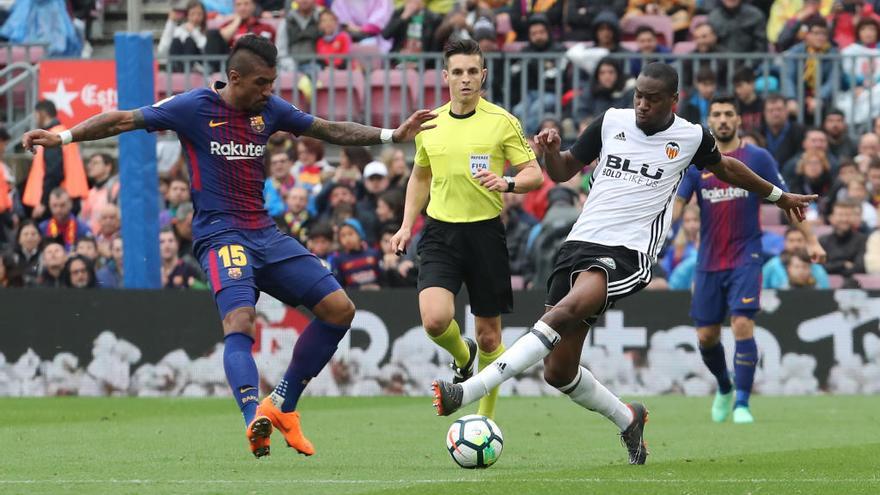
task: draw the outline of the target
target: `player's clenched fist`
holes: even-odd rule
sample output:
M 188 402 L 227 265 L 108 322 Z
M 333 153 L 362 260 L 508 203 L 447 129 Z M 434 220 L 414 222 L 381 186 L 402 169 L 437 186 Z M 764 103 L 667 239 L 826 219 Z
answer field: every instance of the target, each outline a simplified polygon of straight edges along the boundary
M 546 152 L 557 153 L 560 151 L 561 143 L 561 137 L 556 129 L 552 128 L 546 128 L 536 135 L 535 140 L 535 144 L 541 154 Z
M 62 145 L 61 137 L 57 134 L 43 129 L 36 129 L 25 133 L 22 139 L 22 144 L 25 149 L 32 152 L 34 151 L 34 146 L 54 147 Z
M 391 251 L 395 253 L 399 256 L 406 253 L 406 247 L 410 240 L 411 236 L 411 230 L 407 228 L 402 228 L 390 239 L 390 245 Z

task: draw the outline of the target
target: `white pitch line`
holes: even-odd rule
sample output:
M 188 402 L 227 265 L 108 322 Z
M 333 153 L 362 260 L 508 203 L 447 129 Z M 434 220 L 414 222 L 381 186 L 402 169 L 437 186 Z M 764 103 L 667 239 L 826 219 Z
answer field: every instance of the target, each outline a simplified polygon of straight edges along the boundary
M 456 479 L 418 479 L 378 480 L 372 479 L 280 480 L 261 480 L 260 483 L 271 484 L 287 484 L 294 483 L 324 485 L 392 484 L 484 483 L 495 481 L 509 483 L 558 483 L 567 484 L 578 483 L 671 484 L 689 483 L 693 484 L 774 483 L 880 483 L 880 479 L 843 478 L 845 479 L 831 478 L 775 479 L 771 478 L 745 479 L 623 479 L 601 478 L 533 478 L 525 479 L 491 478 L 480 479 L 468 478 L 458 478 Z M 154 484 L 252 484 L 253 480 L 159 480 L 139 479 L 73 480 L 59 479 L 41 480 L 31 479 L 29 480 L 0 480 L 0 485 L 25 485 L 50 484 L 54 485 L 75 484 L 133 484 L 137 485 Z

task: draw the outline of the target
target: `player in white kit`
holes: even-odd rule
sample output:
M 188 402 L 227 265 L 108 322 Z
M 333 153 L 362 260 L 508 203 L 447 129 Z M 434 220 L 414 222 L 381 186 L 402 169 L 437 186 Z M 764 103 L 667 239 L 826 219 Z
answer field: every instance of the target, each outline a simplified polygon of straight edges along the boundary
M 591 324 L 616 300 L 639 291 L 650 282 L 653 265 L 671 222 L 673 203 L 679 185 L 690 164 L 711 171 L 721 180 L 768 198 L 789 215 L 803 221 L 805 208 L 818 197 L 786 193 L 764 180 L 735 158 L 721 155 L 710 132 L 673 114 L 672 110 L 678 99 L 678 75 L 671 66 L 659 62 L 647 65 L 637 79 L 633 109 L 610 109 L 591 123 L 570 150 L 560 153 L 561 138 L 554 129 L 546 129 L 535 137 L 539 154 L 543 152 L 546 169 L 552 180 L 564 183 L 597 158 L 591 190 L 580 216 L 558 254 L 548 285 L 545 315 L 490 366 L 463 383 L 453 384 L 438 380 L 433 383 L 434 405 L 439 415 L 448 415 L 480 398 L 496 386 L 544 359 L 544 379 L 584 408 L 599 412 L 618 426 L 632 464 L 644 464 L 648 453 L 643 434 L 648 412 L 641 403 L 625 404 L 601 384 L 580 362 L 583 345 Z

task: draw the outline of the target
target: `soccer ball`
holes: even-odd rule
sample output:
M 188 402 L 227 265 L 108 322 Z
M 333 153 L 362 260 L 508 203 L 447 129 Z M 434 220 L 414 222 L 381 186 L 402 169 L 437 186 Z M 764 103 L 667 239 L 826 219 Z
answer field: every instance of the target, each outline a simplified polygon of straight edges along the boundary
M 503 448 L 503 439 L 501 430 L 491 419 L 480 415 L 467 415 L 458 419 L 450 426 L 446 438 L 447 449 L 455 462 L 461 467 L 470 469 L 479 468 L 486 468 L 494 464 L 500 456 Z

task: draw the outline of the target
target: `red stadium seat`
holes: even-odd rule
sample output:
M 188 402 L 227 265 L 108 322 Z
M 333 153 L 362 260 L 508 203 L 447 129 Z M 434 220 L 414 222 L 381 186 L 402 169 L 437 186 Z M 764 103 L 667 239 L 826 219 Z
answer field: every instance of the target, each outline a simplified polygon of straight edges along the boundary
M 520 52 L 524 49 L 528 42 L 520 41 L 513 41 L 503 45 L 502 50 L 503 52 L 514 53 Z
M 831 289 L 839 289 L 843 287 L 844 278 L 840 275 L 829 274 L 829 284 Z
M 362 107 L 365 84 L 363 73 L 356 70 L 334 70 L 324 69 L 318 75 L 317 87 L 315 91 L 316 105 L 316 116 L 332 120 L 348 120 L 361 121 L 363 112 Z M 351 105 L 348 104 L 349 86 L 351 84 Z M 331 93 L 333 101 L 331 107 Z
M 856 274 L 854 276 L 859 283 L 860 287 L 864 289 L 880 289 L 880 274 Z
M 677 54 L 686 54 L 694 52 L 696 47 L 696 43 L 692 41 L 682 41 L 675 43 L 673 48 L 672 53 Z
M 812 226 L 813 232 L 817 239 L 829 234 L 834 230 L 830 225 L 824 225 L 820 224 L 820 225 L 813 224 Z
M 22 46 L 18 45 L 7 48 L 0 48 L 0 66 L 5 66 L 11 63 L 20 62 L 25 62 L 33 64 L 39 62 L 42 58 L 44 54 L 44 47 L 41 45 L 34 45 Z
M 654 29 L 658 36 L 658 42 L 663 45 L 667 46 L 671 46 L 674 40 L 672 21 L 667 15 L 638 15 L 636 16 L 629 16 L 622 19 L 621 26 L 624 40 L 634 40 L 634 35 L 637 29 L 642 26 L 648 26 Z
M 201 72 L 179 73 L 170 73 L 163 71 L 156 72 L 155 83 L 157 96 L 161 99 L 174 94 L 178 94 L 199 87 L 205 87 L 207 83 L 204 76 Z
M 762 204 L 760 208 L 760 223 L 762 227 L 782 225 L 781 217 L 782 211 L 774 205 L 766 204 Z
M 358 65 L 367 71 L 382 69 L 382 56 L 377 45 L 369 45 L 351 44 L 350 54 L 354 60 L 357 60 Z
M 448 85 L 443 78 L 442 71 L 438 69 L 429 69 L 424 72 L 421 78 L 421 86 L 412 88 L 414 92 L 413 101 L 416 107 L 432 109 L 442 106 L 449 101 Z M 422 105 L 419 105 L 418 93 L 419 89 L 424 93 Z
M 280 73 L 276 82 L 276 87 L 279 96 L 286 101 L 291 103 L 301 109 L 308 110 L 309 106 L 309 99 L 300 90 L 298 86 L 300 79 L 303 75 L 296 72 L 285 71 Z
M 375 70 L 370 73 L 370 96 L 371 100 L 370 123 L 374 125 L 386 127 L 397 127 L 403 121 L 403 113 L 409 114 L 414 107 L 412 99 L 412 89 L 419 84 L 418 75 L 414 69 L 393 69 L 388 71 Z M 384 116 L 387 111 L 389 115 L 389 122 L 384 122 Z

